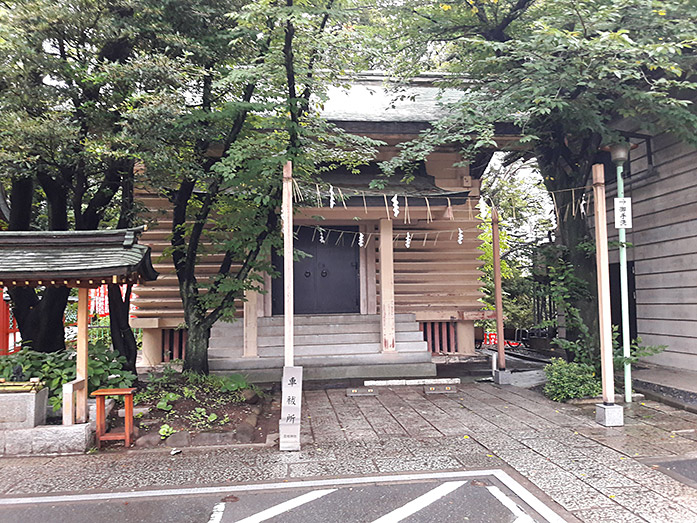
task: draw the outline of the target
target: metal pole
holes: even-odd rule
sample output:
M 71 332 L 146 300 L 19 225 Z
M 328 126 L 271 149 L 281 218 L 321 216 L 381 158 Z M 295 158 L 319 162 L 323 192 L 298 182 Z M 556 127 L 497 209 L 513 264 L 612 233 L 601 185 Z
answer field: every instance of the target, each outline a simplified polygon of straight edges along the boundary
M 289 367 L 294 365 L 294 300 L 293 261 L 293 223 L 292 200 L 292 164 L 289 160 L 283 167 L 283 185 L 282 214 L 284 245 L 284 366 Z
M 602 164 L 594 164 L 593 169 L 594 215 L 595 222 L 597 277 L 599 316 L 601 363 L 603 401 L 605 405 L 611 405 L 615 403 L 613 365 L 611 313 L 609 274 L 609 262 L 607 238 L 607 225 L 605 191 L 604 174 L 604 168 Z
M 501 267 L 500 258 L 499 231 L 499 216 L 496 207 L 492 205 L 492 242 L 495 295 L 496 324 L 497 338 L 498 369 L 505 372 L 506 366 L 504 344 L 504 329 L 503 318 L 502 295 Z
M 629 296 L 626 243 L 626 228 L 620 228 L 618 232 L 619 236 L 619 255 L 621 296 L 622 328 L 623 355 L 626 359 L 630 357 L 630 339 Z M 624 379 L 625 399 L 626 403 L 631 403 L 632 399 L 632 389 L 631 364 L 627 361 L 624 365 Z M 624 198 L 623 163 L 617 163 L 617 198 Z

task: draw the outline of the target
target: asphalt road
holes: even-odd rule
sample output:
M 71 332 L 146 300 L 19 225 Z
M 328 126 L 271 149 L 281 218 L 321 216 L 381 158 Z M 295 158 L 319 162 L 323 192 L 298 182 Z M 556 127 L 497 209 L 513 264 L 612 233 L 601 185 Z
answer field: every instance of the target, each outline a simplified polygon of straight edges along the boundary
M 519 484 L 500 471 L 488 473 L 473 472 L 352 478 L 276 484 L 160 490 L 125 493 L 110 493 L 36 497 L 25 499 L 0 499 L 0 520 L 4 523 L 65 523 L 134 522 L 251 523 L 265 521 L 286 523 L 407 522 L 447 522 L 451 521 L 517 523 L 537 521 L 563 521 Z

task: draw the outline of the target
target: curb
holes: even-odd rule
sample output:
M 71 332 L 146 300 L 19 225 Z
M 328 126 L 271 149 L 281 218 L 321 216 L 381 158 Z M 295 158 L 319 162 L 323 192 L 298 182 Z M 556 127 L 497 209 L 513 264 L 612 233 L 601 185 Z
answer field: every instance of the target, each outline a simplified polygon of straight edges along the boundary
M 697 405 L 685 402 L 662 393 L 651 388 L 653 386 L 658 386 L 664 389 L 678 393 L 682 392 L 680 390 L 639 380 L 635 380 L 633 384 L 634 389 L 644 394 L 649 399 L 662 402 L 667 405 L 697 414 Z

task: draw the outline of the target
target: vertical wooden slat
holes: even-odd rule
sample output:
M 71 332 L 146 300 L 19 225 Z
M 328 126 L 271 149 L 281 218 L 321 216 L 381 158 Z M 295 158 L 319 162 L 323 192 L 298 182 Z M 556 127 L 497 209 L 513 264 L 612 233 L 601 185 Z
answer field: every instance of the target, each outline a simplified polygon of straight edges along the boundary
M 359 273 L 360 295 L 360 314 L 364 315 L 369 314 L 368 309 L 368 287 L 370 284 L 368 278 L 368 262 L 367 249 L 363 248 L 359 248 Z M 364 225 L 359 226 L 359 232 L 364 234 L 366 236 L 367 227 Z M 357 239 L 355 239 L 355 243 L 357 246 Z
M 428 349 L 429 351 L 434 352 L 435 352 L 432 340 L 432 333 L 431 322 L 424 322 L 425 330 L 426 334 L 426 338 Z
M 441 352 L 440 343 L 440 331 L 438 323 L 434 321 L 433 324 L 433 352 Z
M 453 353 L 457 352 L 456 342 L 455 337 L 455 329 L 454 322 L 448 322 L 448 327 L 450 340 L 449 345 L 449 352 Z
M 375 232 L 375 226 L 374 224 L 367 227 L 367 233 L 365 240 L 367 242 L 365 249 L 366 253 L 367 275 L 367 314 L 377 314 L 377 289 L 376 266 L 376 247 L 377 243 L 374 234 L 369 234 Z
M 172 343 L 171 341 L 172 331 L 173 330 L 169 329 L 163 332 L 163 360 L 165 363 L 170 362 L 171 356 L 171 347 Z

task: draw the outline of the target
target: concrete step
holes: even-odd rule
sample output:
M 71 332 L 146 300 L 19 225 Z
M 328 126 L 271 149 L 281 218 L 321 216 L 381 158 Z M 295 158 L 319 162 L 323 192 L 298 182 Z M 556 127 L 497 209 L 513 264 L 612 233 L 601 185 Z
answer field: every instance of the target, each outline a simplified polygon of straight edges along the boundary
M 319 314 L 315 315 L 296 315 L 294 319 L 295 325 L 326 324 L 348 324 L 372 322 L 380 323 L 380 315 L 342 314 Z M 259 326 L 278 325 L 282 326 L 284 322 L 283 316 L 275 316 L 269 317 L 259 318 Z M 412 314 L 397 314 L 395 317 L 397 323 L 401 323 L 414 322 L 416 317 Z
M 399 365 L 417 363 L 432 365 L 430 353 L 395 353 L 391 354 L 376 353 L 372 354 L 348 355 L 333 355 L 311 356 L 297 355 L 295 364 L 310 367 L 350 366 L 359 368 L 365 365 Z M 276 368 L 281 369 L 283 365 L 283 356 L 274 357 L 242 358 L 233 359 L 209 357 L 209 366 L 211 370 L 236 370 L 244 372 L 248 369 Z
M 321 355 L 351 355 L 373 353 L 380 353 L 382 345 L 378 342 L 366 342 L 362 343 L 348 343 L 301 345 L 294 345 L 295 354 L 308 356 Z M 398 341 L 396 345 L 396 349 L 398 353 L 410 353 L 427 352 L 427 345 L 425 341 L 419 340 L 417 341 Z M 276 344 L 270 345 L 259 345 L 258 350 L 259 357 L 273 357 L 282 355 L 284 350 L 284 346 L 281 339 Z

